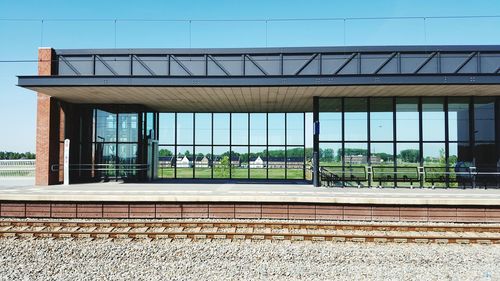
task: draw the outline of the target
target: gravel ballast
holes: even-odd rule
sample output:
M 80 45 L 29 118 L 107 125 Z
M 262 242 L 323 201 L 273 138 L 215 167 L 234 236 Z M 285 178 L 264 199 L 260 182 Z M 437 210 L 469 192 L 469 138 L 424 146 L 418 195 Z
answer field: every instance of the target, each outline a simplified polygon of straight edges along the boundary
M 500 245 L 472 245 L 402 244 L 390 243 L 386 244 L 366 243 L 240 241 L 232 242 L 225 240 L 199 241 L 177 240 L 127 241 L 113 240 L 66 240 L 38 239 L 34 240 L 0 239 L 0 280 L 7 280 L 500 280 Z

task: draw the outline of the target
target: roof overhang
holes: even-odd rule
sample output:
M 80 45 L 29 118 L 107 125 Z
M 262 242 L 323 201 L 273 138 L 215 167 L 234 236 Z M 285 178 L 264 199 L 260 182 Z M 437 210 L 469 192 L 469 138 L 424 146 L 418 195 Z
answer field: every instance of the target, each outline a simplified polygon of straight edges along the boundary
M 43 93 L 71 103 L 98 104 L 140 104 L 158 111 L 195 112 L 312 112 L 312 97 L 373 97 L 396 96 L 500 96 L 500 77 L 496 76 L 454 77 L 450 79 L 443 77 L 418 77 L 422 80 L 413 79 L 412 84 L 405 84 L 396 77 L 376 78 L 355 79 L 323 78 L 291 79 L 277 78 L 270 81 L 262 79 L 236 78 L 187 79 L 183 78 L 133 77 L 36 77 L 19 77 L 19 85 L 37 92 Z M 259 80 L 266 83 L 254 83 Z

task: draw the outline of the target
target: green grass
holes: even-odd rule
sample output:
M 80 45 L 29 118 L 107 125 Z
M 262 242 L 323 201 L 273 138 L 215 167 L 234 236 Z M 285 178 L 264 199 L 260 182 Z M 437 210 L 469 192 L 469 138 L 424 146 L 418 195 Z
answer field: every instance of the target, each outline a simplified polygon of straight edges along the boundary
M 288 179 L 303 179 L 303 169 L 288 169 L 280 168 L 278 169 L 269 169 L 268 173 L 269 179 L 285 179 L 285 172 Z M 231 173 L 233 179 L 248 179 L 248 169 L 244 168 L 232 168 Z M 158 168 L 158 178 L 174 178 L 174 168 Z M 193 178 L 193 168 L 177 168 L 177 178 Z M 195 168 L 195 178 L 211 178 L 211 168 Z M 250 179 L 266 179 L 266 169 L 250 169 Z M 213 179 L 230 178 L 227 171 L 225 176 L 220 170 L 214 168 L 213 175 Z

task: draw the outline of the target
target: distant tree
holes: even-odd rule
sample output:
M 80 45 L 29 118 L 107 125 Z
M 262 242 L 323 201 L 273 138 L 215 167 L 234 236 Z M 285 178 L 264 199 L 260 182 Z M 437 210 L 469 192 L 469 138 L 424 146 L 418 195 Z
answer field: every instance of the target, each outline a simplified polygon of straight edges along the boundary
M 36 157 L 36 155 L 35 154 L 30 152 L 20 153 L 16 152 L 0 151 L 0 159 L 8 160 L 25 159 L 35 159 Z
M 219 164 L 215 166 L 215 172 L 221 177 L 225 178 L 229 177 L 230 165 L 230 161 L 229 156 L 226 155 L 222 157 Z
M 172 156 L 173 154 L 170 150 L 166 149 L 160 149 L 159 152 L 159 156 L 162 157 L 168 156 Z
M 415 149 L 405 149 L 407 150 L 402 150 L 399 155 L 399 158 L 403 161 L 401 162 L 414 163 L 418 163 L 419 161 L 419 150 Z

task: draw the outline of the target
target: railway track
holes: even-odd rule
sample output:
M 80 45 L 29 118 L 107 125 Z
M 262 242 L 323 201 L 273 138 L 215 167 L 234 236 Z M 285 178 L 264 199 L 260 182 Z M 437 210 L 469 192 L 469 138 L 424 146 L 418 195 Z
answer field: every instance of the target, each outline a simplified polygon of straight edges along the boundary
M 5 220 L 0 222 L 0 237 L 23 238 L 65 238 L 76 239 L 80 238 L 95 239 L 190 239 L 194 240 L 211 239 L 250 240 L 272 240 L 311 241 L 362 242 L 426 243 L 495 244 L 500 244 L 500 227 L 496 226 L 440 225 L 419 225 L 371 224 L 327 223 L 296 223 L 235 221 L 223 222 L 197 221 L 180 222 L 136 221 L 81 221 L 61 220 L 57 221 L 35 220 Z

